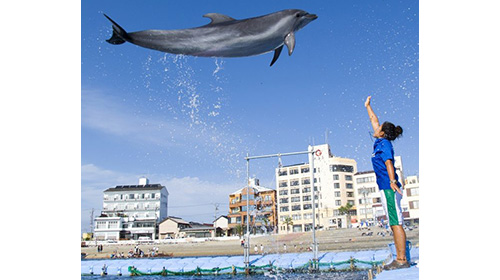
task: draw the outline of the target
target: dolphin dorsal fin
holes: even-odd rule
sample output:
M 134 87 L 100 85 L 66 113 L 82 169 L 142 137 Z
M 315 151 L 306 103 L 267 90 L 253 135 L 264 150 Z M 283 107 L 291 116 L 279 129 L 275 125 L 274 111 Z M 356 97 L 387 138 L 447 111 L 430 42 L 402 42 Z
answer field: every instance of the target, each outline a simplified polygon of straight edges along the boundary
M 217 13 L 208 13 L 202 16 L 208 18 L 212 19 L 210 24 L 215 24 L 230 21 L 234 21 L 235 19 L 226 15 L 221 14 Z
M 289 56 L 292 54 L 295 46 L 295 37 L 293 32 L 290 32 L 285 38 L 284 43 L 287 47 L 288 48 L 288 52 Z

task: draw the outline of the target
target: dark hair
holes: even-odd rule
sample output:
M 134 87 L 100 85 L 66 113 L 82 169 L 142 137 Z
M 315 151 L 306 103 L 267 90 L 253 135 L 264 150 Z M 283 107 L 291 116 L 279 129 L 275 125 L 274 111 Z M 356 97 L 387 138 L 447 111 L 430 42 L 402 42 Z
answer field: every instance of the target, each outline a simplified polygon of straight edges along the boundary
M 403 129 L 399 126 L 395 126 L 395 125 L 389 122 L 384 122 L 381 129 L 384 133 L 384 137 L 389 140 L 392 141 L 399 137 L 403 133 Z

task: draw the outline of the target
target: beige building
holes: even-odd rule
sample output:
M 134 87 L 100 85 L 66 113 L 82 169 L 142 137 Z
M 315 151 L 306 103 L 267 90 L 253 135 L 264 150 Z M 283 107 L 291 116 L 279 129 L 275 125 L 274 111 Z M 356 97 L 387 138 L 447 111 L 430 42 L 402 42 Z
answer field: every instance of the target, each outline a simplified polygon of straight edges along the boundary
M 249 187 L 244 187 L 229 195 L 229 213 L 227 216 L 228 219 L 229 235 L 238 235 L 246 232 L 247 216 L 247 193 L 248 191 L 250 227 L 252 233 L 266 233 L 272 231 L 276 226 L 276 191 L 273 189 L 266 188 L 259 185 L 259 180 L 255 178 L 251 178 Z
M 184 236 L 181 236 L 181 230 L 190 227 L 190 224 L 182 219 L 177 217 L 167 217 L 166 219 L 159 223 L 159 237 L 160 239 L 171 238 L 179 238 Z
M 314 146 L 314 174 L 316 227 L 326 229 L 347 226 L 346 215 L 339 215 L 338 208 L 349 203 L 355 206 L 354 175 L 357 171 L 357 165 L 355 160 L 351 159 L 333 156 L 331 152 L 328 144 Z M 285 233 L 289 231 L 298 232 L 303 232 L 312 230 L 313 216 L 312 212 L 313 202 L 310 168 L 309 163 L 303 163 L 294 165 L 285 166 L 276 169 L 276 179 L 278 203 L 278 228 L 280 233 Z M 288 217 L 292 219 L 293 225 L 285 223 Z M 355 214 L 355 207 L 351 211 L 351 215 Z

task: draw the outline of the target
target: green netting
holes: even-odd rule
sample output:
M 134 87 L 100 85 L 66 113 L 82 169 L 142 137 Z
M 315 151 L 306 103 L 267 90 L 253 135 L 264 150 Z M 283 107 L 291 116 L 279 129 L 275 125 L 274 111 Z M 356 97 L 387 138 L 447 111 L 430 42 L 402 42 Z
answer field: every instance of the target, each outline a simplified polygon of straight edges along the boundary
M 222 267 L 217 267 L 210 269 L 204 269 L 197 267 L 195 270 L 178 272 L 179 271 L 171 271 L 167 269 L 163 269 L 158 272 L 142 272 L 132 266 L 128 266 L 128 270 L 131 276 L 160 275 L 166 276 L 169 275 L 192 275 L 235 274 L 243 272 L 247 272 L 245 267 L 234 266 Z M 326 267 L 332 269 L 334 269 L 339 266 L 349 264 L 351 270 L 356 268 L 355 264 L 359 263 L 367 265 L 376 266 L 381 265 L 384 261 L 365 261 L 352 258 L 348 260 L 337 262 L 316 262 L 310 261 L 302 265 L 296 267 L 292 270 L 299 271 L 308 270 L 315 267 L 317 268 Z M 252 273 L 257 273 L 271 270 L 282 271 L 287 271 L 291 269 L 285 268 L 275 266 L 271 263 L 267 265 L 257 266 L 250 266 L 249 269 Z

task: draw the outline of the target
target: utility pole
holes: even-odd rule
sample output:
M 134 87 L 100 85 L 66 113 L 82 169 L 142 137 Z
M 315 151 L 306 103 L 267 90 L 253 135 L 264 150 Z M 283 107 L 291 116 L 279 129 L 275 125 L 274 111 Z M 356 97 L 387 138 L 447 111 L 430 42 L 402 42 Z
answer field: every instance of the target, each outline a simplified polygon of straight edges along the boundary
M 94 238 L 96 246 L 97 246 L 97 241 L 94 230 L 94 222 L 93 224 L 94 220 L 93 218 L 94 214 L 94 208 L 92 208 L 90 218 L 90 227 L 92 235 L 93 239 Z
M 214 205 L 215 207 L 214 220 L 213 224 L 214 228 L 214 236 L 213 236 L 215 240 L 216 234 L 216 224 L 217 216 L 217 212 L 219 205 L 219 203 L 215 203 Z

